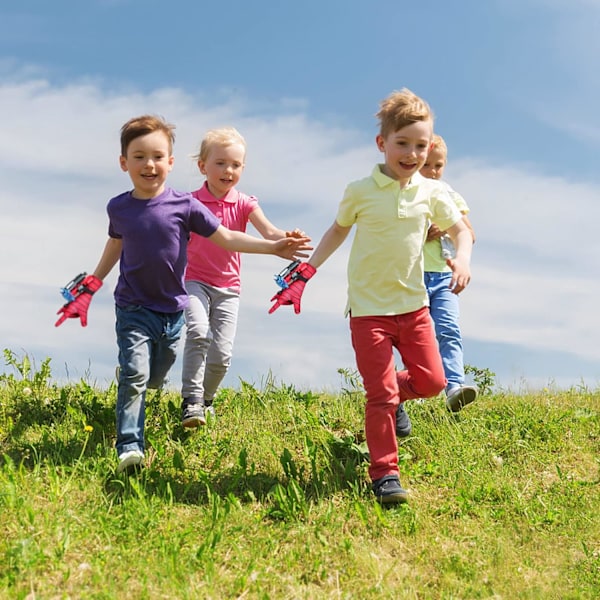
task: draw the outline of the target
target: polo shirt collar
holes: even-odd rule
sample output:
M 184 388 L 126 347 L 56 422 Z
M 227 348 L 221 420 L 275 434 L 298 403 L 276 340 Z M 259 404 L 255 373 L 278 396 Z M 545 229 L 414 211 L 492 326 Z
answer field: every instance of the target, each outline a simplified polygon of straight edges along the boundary
M 392 184 L 398 184 L 397 180 L 391 178 L 383 173 L 382 170 L 383 164 L 376 164 L 372 172 L 372 176 L 375 181 L 379 187 L 385 187 Z M 414 186 L 421 184 L 425 178 L 421 174 L 417 172 L 412 176 L 410 181 L 404 189 L 408 189 Z
M 237 189 L 233 188 L 223 197 L 218 199 L 209 191 L 207 182 L 205 181 L 202 187 L 198 191 L 197 198 L 204 202 L 219 202 L 236 203 L 238 198 L 238 194 Z

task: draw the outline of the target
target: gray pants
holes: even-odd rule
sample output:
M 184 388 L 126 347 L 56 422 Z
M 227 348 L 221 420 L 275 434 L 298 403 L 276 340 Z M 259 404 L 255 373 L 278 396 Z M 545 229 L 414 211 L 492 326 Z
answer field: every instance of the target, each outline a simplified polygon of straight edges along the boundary
M 185 311 L 185 318 L 187 329 L 183 356 L 182 375 L 182 398 L 193 398 L 197 401 L 203 400 L 205 404 L 211 404 L 217 390 L 231 363 L 233 344 L 236 332 L 239 307 L 239 293 L 229 288 L 217 288 L 198 281 L 186 281 L 186 287 L 189 297 L 189 304 Z

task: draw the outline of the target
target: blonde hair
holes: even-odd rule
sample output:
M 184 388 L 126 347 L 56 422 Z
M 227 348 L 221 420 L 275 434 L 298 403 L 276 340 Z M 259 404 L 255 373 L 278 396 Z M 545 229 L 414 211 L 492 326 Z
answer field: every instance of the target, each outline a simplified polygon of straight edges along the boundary
M 380 120 L 380 133 L 383 137 L 387 137 L 391 133 L 395 132 L 410 124 L 421 121 L 433 121 L 434 117 L 433 113 L 427 102 L 416 95 L 406 87 L 398 91 L 394 91 L 386 98 L 380 102 L 380 109 L 375 116 Z
M 208 157 L 211 147 L 215 145 L 224 146 L 228 146 L 234 144 L 241 144 L 246 151 L 246 142 L 242 135 L 233 127 L 222 127 L 208 130 L 203 137 L 198 154 L 192 155 L 192 159 L 206 161 Z
M 437 149 L 441 151 L 446 158 L 448 153 L 447 146 L 443 138 L 439 134 L 434 134 L 432 140 L 432 145 L 431 149 Z
M 163 132 L 167 138 L 169 143 L 169 152 L 172 153 L 175 136 L 174 132 L 175 126 L 165 121 L 162 117 L 153 115 L 144 115 L 132 118 L 121 127 L 120 143 L 121 147 L 121 156 L 126 157 L 128 147 L 133 140 L 139 137 L 158 131 Z

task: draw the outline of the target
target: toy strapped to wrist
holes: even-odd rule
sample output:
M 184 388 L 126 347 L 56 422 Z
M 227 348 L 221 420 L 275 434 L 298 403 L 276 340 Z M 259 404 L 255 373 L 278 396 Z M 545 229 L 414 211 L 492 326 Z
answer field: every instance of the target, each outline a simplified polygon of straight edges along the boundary
M 88 293 L 93 295 L 102 285 L 102 281 L 94 275 L 88 275 L 84 272 L 78 275 L 63 287 L 61 289 L 61 293 L 68 304 L 74 301 L 83 293 Z
M 287 266 L 279 273 L 274 276 L 277 285 L 283 289 L 287 289 L 292 279 L 293 274 L 298 271 L 297 270 L 301 262 L 296 260 L 291 263 Z
M 276 303 L 269 309 L 269 315 L 282 305 L 293 304 L 296 315 L 300 313 L 300 306 L 301 298 L 305 285 L 316 272 L 316 268 L 308 263 L 301 263 L 298 261 L 292 261 L 288 266 L 275 276 L 275 281 L 282 289 L 270 299 Z
M 87 324 L 87 312 L 93 295 L 103 284 L 102 280 L 95 276 L 83 272 L 78 275 L 63 287 L 60 289 L 62 297 L 67 301 L 59 310 L 57 314 L 61 315 L 54 326 L 59 326 L 68 318 L 80 318 L 81 324 L 84 328 Z

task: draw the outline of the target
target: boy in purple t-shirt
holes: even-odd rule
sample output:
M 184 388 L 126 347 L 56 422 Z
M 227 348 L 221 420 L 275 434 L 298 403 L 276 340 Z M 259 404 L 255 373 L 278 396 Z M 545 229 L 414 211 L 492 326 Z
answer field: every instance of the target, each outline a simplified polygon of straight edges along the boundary
M 144 462 L 144 426 L 146 389 L 161 387 L 176 358 L 176 352 L 184 321 L 183 311 L 187 304 L 188 298 L 184 283 L 188 239 L 192 231 L 231 251 L 273 254 L 289 260 L 304 255 L 299 251 L 310 249 L 307 238 L 285 238 L 274 241 L 260 239 L 224 228 L 217 218 L 190 194 L 177 192 L 166 186 L 166 179 L 173 166 L 174 126 L 155 116 L 145 115 L 128 120 L 121 129 L 121 169 L 129 173 L 134 189 L 110 200 L 107 207 L 109 219 L 109 238 L 94 273 L 86 276 L 70 289 L 74 295 L 58 312 L 57 326 L 68 318 L 80 318 L 82 326 L 87 326 L 87 312 L 92 297 L 116 263 L 120 260 L 120 273 L 115 291 L 117 344 L 119 349 L 119 374 L 116 413 L 118 472 Z

